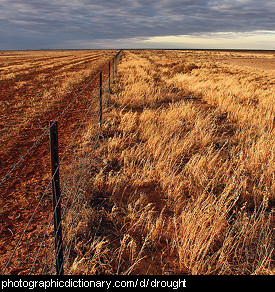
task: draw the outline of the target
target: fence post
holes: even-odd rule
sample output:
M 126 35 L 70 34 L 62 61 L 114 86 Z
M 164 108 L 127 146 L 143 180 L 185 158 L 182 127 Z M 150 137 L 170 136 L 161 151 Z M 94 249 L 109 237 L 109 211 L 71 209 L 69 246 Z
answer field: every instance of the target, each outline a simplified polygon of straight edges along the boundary
M 108 83 L 109 87 L 109 93 L 111 93 L 111 71 L 110 73 L 111 67 L 111 61 L 109 61 L 109 63 L 108 68 L 109 68 L 108 72 L 109 84 Z
M 56 271 L 57 275 L 64 275 L 63 262 L 62 237 L 61 222 L 61 212 L 60 195 L 59 172 L 59 168 L 58 145 L 58 131 L 57 122 L 50 122 L 50 138 L 51 160 L 51 164 L 52 186 L 53 205 L 54 225 L 55 247 L 55 253 Z
M 113 80 L 114 82 L 115 72 L 115 56 L 113 59 Z
M 99 88 L 100 86 L 99 90 L 100 88 L 99 97 L 99 123 L 101 128 L 102 124 L 102 71 L 100 71 L 99 80 Z

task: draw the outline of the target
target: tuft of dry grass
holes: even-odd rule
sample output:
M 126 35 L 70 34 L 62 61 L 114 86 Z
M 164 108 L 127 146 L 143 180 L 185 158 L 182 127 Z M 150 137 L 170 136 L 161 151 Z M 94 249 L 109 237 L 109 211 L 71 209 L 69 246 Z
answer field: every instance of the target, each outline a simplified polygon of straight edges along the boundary
M 70 274 L 274 274 L 274 142 L 274 75 L 272 71 L 228 65 L 218 61 L 235 55 L 241 59 L 242 53 L 178 51 L 125 51 L 118 68 L 118 74 L 110 96 L 111 106 L 105 111 L 102 132 L 103 139 L 93 145 L 97 132 L 90 127 L 82 146 L 85 153 L 85 178 L 82 182 L 86 200 L 82 218 L 70 237 L 74 241 Z

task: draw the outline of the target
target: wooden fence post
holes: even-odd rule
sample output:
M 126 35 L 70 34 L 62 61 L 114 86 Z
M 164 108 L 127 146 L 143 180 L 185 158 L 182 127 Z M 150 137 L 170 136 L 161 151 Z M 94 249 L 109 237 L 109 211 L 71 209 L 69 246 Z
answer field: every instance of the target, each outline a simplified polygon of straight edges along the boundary
M 115 56 L 113 59 L 113 80 L 114 82 L 115 72 Z
M 99 97 L 99 123 L 101 128 L 102 124 L 102 71 L 100 71 L 99 80 L 99 88 L 100 86 L 99 90 L 100 88 Z
M 51 160 L 51 164 L 52 186 L 53 204 L 54 226 L 55 247 L 55 251 L 56 271 L 57 275 L 64 275 L 63 262 L 62 237 L 61 222 L 61 210 L 60 195 L 59 172 L 59 168 L 58 145 L 58 131 L 57 122 L 50 122 L 50 138 Z
M 109 61 L 109 63 L 108 68 L 109 68 L 108 72 L 109 84 L 108 83 L 109 87 L 109 93 L 111 93 L 111 71 L 110 73 L 111 67 L 111 61 Z

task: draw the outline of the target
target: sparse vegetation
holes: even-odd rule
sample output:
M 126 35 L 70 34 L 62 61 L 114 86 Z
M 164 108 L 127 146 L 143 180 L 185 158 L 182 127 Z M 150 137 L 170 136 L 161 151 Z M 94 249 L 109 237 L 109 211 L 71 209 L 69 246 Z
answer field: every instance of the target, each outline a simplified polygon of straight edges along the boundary
M 87 86 L 102 66 L 113 57 L 117 51 L 105 50 L 95 51 L 91 50 L 81 51 L 9 51 L 1 53 L 0 60 L 0 138 L 1 143 L 0 154 L 0 181 L 29 149 L 48 127 L 50 120 L 55 120 L 77 95 Z M 0 254 L 1 262 L 0 267 L 1 273 L 38 203 L 49 181 L 50 169 L 50 155 L 47 134 L 19 166 L 9 177 L 1 187 L 0 194 Z M 59 121 L 60 155 L 64 152 L 82 120 L 84 126 L 88 121 L 83 121 L 83 112 L 95 101 L 94 109 L 97 110 L 97 102 L 94 90 L 96 84 L 91 84 L 87 89 Z M 33 252 L 45 224 L 45 219 L 52 210 L 50 200 L 45 200 L 35 220 L 39 222 L 38 226 L 31 224 L 27 235 L 34 240 L 30 246 L 28 242 L 24 242 L 24 246 L 20 246 L 20 254 L 17 259 L 18 263 L 12 266 L 9 272 L 14 273 L 24 273 L 28 271 L 29 265 L 23 264 L 25 259 L 30 259 L 29 253 Z

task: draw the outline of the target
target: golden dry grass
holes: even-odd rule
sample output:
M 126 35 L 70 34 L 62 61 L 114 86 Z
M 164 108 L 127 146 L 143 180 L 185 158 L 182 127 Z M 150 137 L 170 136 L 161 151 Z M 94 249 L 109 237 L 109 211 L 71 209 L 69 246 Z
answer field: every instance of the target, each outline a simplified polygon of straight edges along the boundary
M 274 193 L 275 139 L 274 120 L 275 106 L 274 86 L 275 80 L 274 71 L 229 65 L 219 61 L 234 57 L 239 58 L 248 57 L 248 53 L 179 51 L 125 51 L 118 68 L 118 75 L 110 97 L 112 105 L 104 112 L 103 141 L 95 142 L 96 132 L 91 126 L 81 147 L 83 151 L 82 171 L 86 177 L 81 182 L 81 190 L 86 202 L 80 213 L 81 219 L 78 225 L 69 235 L 69 241 L 73 243 L 69 273 L 78 274 L 274 274 Z M 250 53 L 249 57 L 258 57 L 257 54 Z M 269 54 L 260 58 L 273 58 Z

